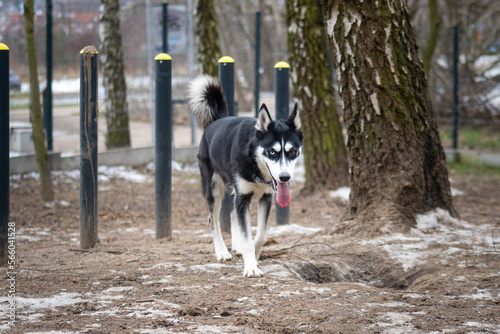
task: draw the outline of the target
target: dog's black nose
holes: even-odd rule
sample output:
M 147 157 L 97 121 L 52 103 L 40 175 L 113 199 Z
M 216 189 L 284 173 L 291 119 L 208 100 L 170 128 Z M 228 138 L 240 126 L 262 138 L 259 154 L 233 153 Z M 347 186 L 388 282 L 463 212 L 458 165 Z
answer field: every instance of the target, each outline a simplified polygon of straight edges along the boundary
M 282 172 L 281 174 L 280 172 L 279 178 L 281 182 L 288 182 L 291 176 L 290 175 L 288 172 Z

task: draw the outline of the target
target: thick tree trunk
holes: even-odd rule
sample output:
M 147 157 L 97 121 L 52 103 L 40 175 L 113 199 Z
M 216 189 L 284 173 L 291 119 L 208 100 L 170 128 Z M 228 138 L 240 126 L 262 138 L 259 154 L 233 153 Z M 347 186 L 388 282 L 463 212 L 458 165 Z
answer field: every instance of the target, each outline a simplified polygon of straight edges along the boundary
M 118 0 L 101 0 L 100 17 L 100 36 L 101 42 L 99 58 L 102 72 L 103 84 L 105 90 L 104 103 L 106 107 L 107 132 L 106 137 L 106 146 L 108 149 L 124 147 L 130 147 L 131 144 L 130 135 L 127 96 L 127 89 L 125 79 L 122 40 L 120 29 L 120 13 Z
M 337 114 L 333 86 L 329 68 L 327 39 L 325 25 L 320 3 L 315 0 L 286 1 L 287 14 L 289 61 L 291 66 L 294 95 L 300 102 L 301 108 L 300 116 L 304 135 L 304 157 L 306 172 L 306 182 L 303 192 L 308 193 L 318 190 L 331 190 L 348 184 L 348 159 L 339 118 Z
M 40 176 L 40 193 L 42 201 L 49 202 L 54 200 L 54 193 L 51 178 L 51 167 L 45 141 L 45 135 L 43 125 L 40 99 L 40 95 L 38 75 L 36 55 L 35 44 L 34 21 L 34 0 L 26 0 L 24 4 L 24 18 L 26 45 L 26 55 L 29 68 L 30 94 L 30 112 L 32 123 L 33 139 L 38 169 Z
M 218 75 L 218 61 L 221 56 L 216 14 L 214 0 L 198 0 L 196 7 L 194 22 L 195 22 L 195 33 L 197 41 L 197 48 L 198 60 L 202 67 L 202 73 L 217 77 Z
M 453 206 L 444 154 L 432 109 L 427 94 L 427 85 L 405 1 L 401 0 L 355 1 L 323 0 L 328 33 L 334 54 L 333 58 L 339 81 L 339 88 L 344 104 L 344 112 L 348 135 L 348 146 L 351 169 L 351 194 L 349 207 L 344 219 L 362 223 L 346 225 L 356 232 L 370 230 L 372 234 L 390 229 L 407 229 L 415 224 L 415 216 L 437 208 L 442 208 L 457 216 Z
M 438 0 L 429 0 L 429 31 L 427 35 L 426 44 L 423 50 L 423 64 L 426 77 L 429 81 L 430 68 L 431 68 L 433 54 L 439 37 L 441 21 L 439 13 L 439 4 Z

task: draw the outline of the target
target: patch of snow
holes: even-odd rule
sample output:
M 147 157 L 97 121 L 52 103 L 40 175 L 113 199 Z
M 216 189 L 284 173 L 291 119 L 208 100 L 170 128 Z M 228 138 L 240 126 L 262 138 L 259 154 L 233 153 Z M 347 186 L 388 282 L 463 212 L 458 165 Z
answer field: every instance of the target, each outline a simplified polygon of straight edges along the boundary
M 35 332 L 27 332 L 24 334 L 77 334 L 82 332 L 65 331 L 55 331 L 55 330 L 53 331 Z
M 303 294 L 299 291 L 279 291 L 281 292 L 277 295 L 280 297 L 290 297 L 292 295 L 301 295 Z
M 314 287 L 304 287 L 303 290 L 306 291 L 310 291 L 315 292 L 321 294 L 326 293 L 331 291 L 331 288 L 329 288 L 325 287 L 325 288 L 316 287 L 312 286 Z
M 141 183 L 152 182 L 152 178 L 150 176 L 138 173 L 138 172 L 127 166 L 110 166 L 112 167 L 104 166 L 99 166 L 98 170 L 99 174 L 99 177 L 104 179 L 112 177 L 114 178 L 118 178 L 130 181 L 134 183 Z
M 129 286 L 126 286 L 122 287 L 112 287 L 107 289 L 102 292 L 104 294 L 108 294 L 116 292 L 120 292 L 127 291 L 135 290 L 135 287 Z
M 81 298 L 80 299 L 81 295 L 77 293 L 68 293 L 62 292 L 54 296 L 42 298 L 35 298 L 16 296 L 16 304 L 18 309 L 22 309 L 25 313 L 28 309 L 31 313 L 35 310 L 55 310 L 60 307 L 72 306 L 79 303 L 86 302 L 87 300 Z M 3 303 L 9 300 L 8 297 L 0 297 L 0 303 Z
M 478 289 L 476 293 L 475 294 L 467 295 L 461 295 L 460 297 L 464 299 L 483 300 L 493 300 L 495 297 L 490 291 L 482 289 Z
M 499 332 L 500 330 L 500 325 L 492 324 L 488 324 L 476 322 L 468 321 L 470 322 L 465 322 L 464 321 L 463 326 L 472 327 L 478 327 L 478 328 L 491 330 L 497 332 Z
M 359 242 L 363 245 L 379 247 L 385 250 L 391 258 L 396 260 L 401 263 L 404 270 L 406 271 L 420 264 L 425 263 L 426 259 L 431 255 L 439 256 L 445 259 L 455 256 L 461 256 L 465 252 L 470 252 L 473 245 L 474 252 L 492 251 L 499 242 L 495 237 L 495 233 L 496 229 L 491 225 L 486 224 L 478 226 L 454 218 L 445 210 L 439 208 L 424 215 L 416 216 L 417 226 L 411 229 L 410 236 L 397 233 L 388 236 L 384 236 L 371 240 Z M 430 245 L 440 245 L 438 249 L 433 249 Z M 447 250 L 442 248 L 447 246 Z
M 413 318 L 411 315 L 404 313 L 392 312 L 388 312 L 383 314 L 383 318 L 385 322 L 376 324 L 382 327 L 387 327 L 397 325 L 399 326 L 404 325 L 410 325 L 411 322 Z
M 107 166 L 101 165 L 98 169 L 98 182 L 109 182 L 109 178 L 120 178 L 135 183 L 141 183 L 152 182 L 152 178 L 148 175 L 141 174 L 128 166 Z M 66 171 L 53 171 L 52 174 L 55 180 L 68 178 L 72 180 L 80 180 L 80 170 L 68 170 Z M 13 182 L 19 181 L 22 178 L 28 178 L 39 179 L 39 174 L 35 172 L 19 175 L 11 175 L 9 179 Z M 63 206 L 68 202 L 62 201 L 57 202 Z
M 458 196 L 466 194 L 463 191 L 456 189 L 452 187 L 451 188 L 451 195 L 454 196 Z
M 318 227 L 307 227 L 296 224 L 288 224 L 290 225 L 285 225 L 275 226 L 268 229 L 267 235 L 271 237 L 275 237 L 283 234 L 288 233 L 307 235 L 316 233 L 323 230 L 322 228 Z
M 152 267 L 146 268 L 139 268 L 139 271 L 148 271 L 158 269 L 167 269 L 176 268 L 176 270 L 181 271 L 185 271 L 187 270 L 183 265 L 179 263 L 175 264 L 171 263 L 162 263 L 154 265 Z
M 283 265 L 277 264 L 272 264 L 274 265 L 269 265 L 263 266 L 262 265 L 260 269 L 264 272 L 265 275 L 269 275 L 278 277 L 282 277 L 284 278 L 292 276 L 292 275 Z
M 238 332 L 238 328 L 237 328 L 233 326 L 226 326 L 204 325 L 195 325 L 187 327 L 187 333 L 196 333 L 211 334 L 230 333 L 234 332 Z
M 173 317 L 174 315 L 175 314 L 164 310 L 161 310 L 153 308 L 146 308 L 148 309 L 136 310 L 125 315 L 126 317 L 133 318 L 154 318 L 152 319 L 161 318 L 166 318 Z
M 350 187 L 341 187 L 336 190 L 332 191 L 329 192 L 330 197 L 335 198 L 339 198 L 346 201 L 349 201 L 350 191 L 351 191 Z
M 191 270 L 195 271 L 212 272 L 217 272 L 221 270 L 219 269 L 226 268 L 232 267 L 222 263 L 208 263 L 210 264 L 200 265 L 195 265 L 190 267 Z

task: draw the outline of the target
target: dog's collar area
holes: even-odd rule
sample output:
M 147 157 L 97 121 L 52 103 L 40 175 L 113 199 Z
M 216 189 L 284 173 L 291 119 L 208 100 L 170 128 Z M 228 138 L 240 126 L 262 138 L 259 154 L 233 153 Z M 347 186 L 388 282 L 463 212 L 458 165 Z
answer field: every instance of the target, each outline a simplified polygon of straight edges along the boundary
M 255 178 L 256 182 L 266 184 L 270 186 L 275 190 L 274 182 L 272 181 L 270 181 L 268 182 L 257 176 Z

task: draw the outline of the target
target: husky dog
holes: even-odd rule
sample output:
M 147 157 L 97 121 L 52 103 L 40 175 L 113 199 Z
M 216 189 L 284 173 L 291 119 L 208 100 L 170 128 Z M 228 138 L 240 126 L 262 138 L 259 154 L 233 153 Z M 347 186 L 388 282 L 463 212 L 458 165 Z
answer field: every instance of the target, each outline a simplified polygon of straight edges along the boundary
M 204 131 L 200 144 L 198 157 L 201 176 L 202 190 L 209 212 L 209 222 L 212 232 L 216 256 L 219 261 L 231 260 L 232 256 L 224 243 L 219 222 L 219 213 L 224 192 L 228 191 L 234 195 L 234 209 L 231 216 L 232 250 L 241 253 L 244 261 L 244 277 L 259 277 L 263 275 L 257 264 L 265 239 L 268 218 L 272 203 L 274 189 L 278 205 L 285 207 L 291 203 L 291 197 L 288 182 L 293 178 L 295 165 L 302 152 L 303 137 L 297 108 L 297 104 L 287 120 L 273 120 L 265 104 L 260 107 L 258 119 L 247 117 L 229 117 L 227 104 L 219 80 L 209 76 L 200 76 L 191 83 L 189 93 L 189 103 L 200 126 Z M 249 205 L 253 197 L 258 198 L 258 226 L 255 238 L 252 242 Z

